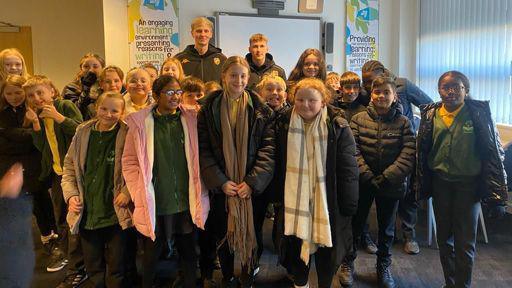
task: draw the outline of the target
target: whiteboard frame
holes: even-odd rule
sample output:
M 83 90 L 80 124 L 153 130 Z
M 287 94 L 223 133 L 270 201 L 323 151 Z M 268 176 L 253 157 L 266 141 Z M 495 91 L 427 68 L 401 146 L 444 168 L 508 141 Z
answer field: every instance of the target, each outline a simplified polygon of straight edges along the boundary
M 265 15 L 245 13 L 225 12 L 219 11 L 214 13 L 215 21 L 214 33 L 215 43 L 218 48 L 220 42 L 221 28 L 219 24 L 219 16 L 236 16 L 245 17 L 268 18 L 290 19 L 309 20 L 314 20 L 319 21 L 319 32 L 320 30 L 318 42 L 319 46 L 318 49 L 323 55 L 325 59 L 325 55 L 326 57 L 324 46 L 325 46 L 324 41 L 324 20 L 320 17 L 295 16 L 291 15 Z M 291 71 L 286 71 L 287 74 L 291 73 Z M 316 47 L 309 47 L 312 48 L 318 48 Z M 250 39 L 246 39 L 247 42 Z

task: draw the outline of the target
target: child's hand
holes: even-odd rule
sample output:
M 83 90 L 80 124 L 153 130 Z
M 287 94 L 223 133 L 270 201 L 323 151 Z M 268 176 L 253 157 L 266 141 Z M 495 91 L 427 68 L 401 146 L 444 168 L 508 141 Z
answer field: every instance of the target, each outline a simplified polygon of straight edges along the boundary
M 239 197 L 244 199 L 246 198 L 250 198 L 252 194 L 252 189 L 246 182 L 242 182 L 242 183 L 238 185 L 237 190 L 238 188 L 238 193 Z
M 32 108 L 28 107 L 26 109 L 25 117 L 28 122 L 32 123 L 37 122 L 39 121 L 38 116 Z
M 44 118 L 49 118 L 53 119 L 58 123 L 60 124 L 61 123 L 65 120 L 65 117 L 57 111 L 54 105 L 52 104 L 50 105 L 44 105 L 44 106 L 41 113 L 40 113 L 39 117 Z
M 226 181 L 222 186 L 222 190 L 226 195 L 231 196 L 236 196 L 237 194 L 237 186 L 235 182 L 231 181 Z
M 117 206 L 121 207 L 125 207 L 129 204 L 130 200 L 130 198 L 124 194 L 123 193 L 119 193 L 115 198 L 114 200 L 114 204 Z
M 4 197 L 9 198 L 16 198 L 19 194 L 21 190 L 23 182 L 23 169 L 22 164 L 16 163 L 4 174 L 0 180 L 0 198 Z
M 384 176 L 383 175 L 379 175 L 377 176 L 371 180 L 371 185 L 377 190 L 383 189 L 384 188 L 386 184 L 386 180 Z
M 80 213 L 83 207 L 83 206 L 78 196 L 74 196 L 70 198 L 68 202 L 68 207 L 69 211 L 77 213 Z

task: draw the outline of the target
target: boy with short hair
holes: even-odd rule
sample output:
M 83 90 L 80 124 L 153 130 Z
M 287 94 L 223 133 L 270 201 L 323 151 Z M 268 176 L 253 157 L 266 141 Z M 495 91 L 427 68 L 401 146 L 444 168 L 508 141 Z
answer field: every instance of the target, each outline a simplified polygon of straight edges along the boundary
M 264 75 L 269 75 L 278 76 L 285 80 L 286 80 L 286 75 L 284 69 L 277 65 L 274 61 L 272 55 L 268 53 L 269 49 L 268 44 L 268 38 L 262 34 L 258 33 L 252 35 L 249 40 L 250 45 L 248 48 L 249 52 L 245 57 L 250 66 L 250 75 L 247 87 L 250 89 L 254 89 L 259 82 L 261 81 Z
M 346 120 L 350 123 L 352 117 L 358 113 L 366 110 L 366 107 L 361 104 L 357 101 L 360 92 L 361 86 L 361 79 L 355 72 L 347 71 L 340 76 L 339 83 L 341 97 L 335 100 L 334 105 L 341 109 L 345 112 L 345 116 Z
M 181 84 L 181 89 L 183 90 L 182 105 L 199 109 L 200 107 L 197 101 L 205 96 L 205 86 L 203 82 L 198 78 L 191 76 L 184 78 Z
M 286 83 L 284 79 L 279 76 L 269 74 L 264 76 L 262 80 L 256 85 L 256 89 L 259 94 L 264 102 L 275 111 L 277 111 L 284 107 L 288 107 L 286 100 L 287 100 Z
M 27 123 L 31 123 L 33 130 L 33 137 L 34 145 L 42 152 L 40 181 L 51 180 L 51 196 L 54 208 L 55 217 L 61 238 L 61 248 L 68 253 L 69 266 L 66 277 L 60 287 L 65 287 L 69 283 L 82 283 L 88 277 L 83 269 L 83 257 L 78 236 L 70 236 L 68 225 L 66 221 L 67 205 L 64 200 L 61 185 L 63 170 L 64 159 L 77 127 L 82 121 L 82 115 L 74 103 L 69 100 L 63 100 L 59 92 L 51 80 L 44 76 L 34 75 L 23 86 L 27 99 L 28 108 L 25 115 Z M 47 266 L 47 271 L 52 272 L 61 270 L 67 263 L 61 255 L 52 255 L 51 263 Z
M 392 288 L 397 286 L 390 272 L 391 258 L 391 249 L 394 237 L 395 216 L 398 208 L 398 200 L 405 195 L 407 184 L 407 179 L 413 169 L 415 161 L 415 137 L 409 119 L 401 113 L 396 92 L 396 86 L 392 78 L 386 77 L 378 77 L 373 81 L 371 93 L 371 101 L 366 112 L 362 112 L 352 117 L 351 126 L 357 147 L 356 154 L 360 175 L 360 192 L 357 212 L 352 221 L 352 227 L 353 235 L 360 235 L 366 222 L 372 202 L 375 198 L 376 205 L 378 228 L 377 274 L 379 287 Z M 355 244 L 353 251 L 346 256 L 340 268 L 341 273 L 338 273 L 343 286 L 351 285 L 356 255 Z

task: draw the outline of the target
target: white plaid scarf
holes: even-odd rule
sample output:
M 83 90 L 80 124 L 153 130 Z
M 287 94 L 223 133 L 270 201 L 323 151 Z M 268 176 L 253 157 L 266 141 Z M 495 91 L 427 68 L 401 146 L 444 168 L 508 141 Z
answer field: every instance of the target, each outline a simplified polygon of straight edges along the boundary
M 330 224 L 328 213 L 326 193 L 326 160 L 328 136 L 327 121 L 327 108 L 324 107 L 309 128 L 305 127 L 302 117 L 293 109 L 289 126 L 287 148 L 287 157 L 284 200 L 285 210 L 285 235 L 293 235 L 303 240 L 301 251 L 301 258 L 307 266 L 309 262 L 310 255 L 315 253 L 318 246 L 325 247 L 332 247 Z

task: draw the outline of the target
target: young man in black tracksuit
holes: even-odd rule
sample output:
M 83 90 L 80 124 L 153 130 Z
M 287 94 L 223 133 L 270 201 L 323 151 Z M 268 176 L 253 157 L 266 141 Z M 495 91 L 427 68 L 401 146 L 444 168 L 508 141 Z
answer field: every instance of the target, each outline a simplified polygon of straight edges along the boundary
M 222 50 L 209 44 L 213 31 L 213 24 L 207 19 L 203 17 L 198 17 L 193 20 L 191 26 L 191 33 L 195 42 L 193 45 L 189 45 L 181 52 L 174 57 L 180 61 L 186 76 L 193 76 L 199 78 L 204 82 L 213 81 L 220 83 L 221 73 L 221 68 L 226 59 L 226 55 L 222 54 Z
M 268 38 L 264 35 L 259 33 L 251 36 L 249 40 L 249 52 L 245 57 L 250 66 L 250 77 L 248 83 L 248 89 L 255 90 L 256 86 L 261 80 L 264 75 L 270 74 L 274 76 L 278 76 L 286 81 L 286 75 L 284 69 L 277 65 L 274 61 L 272 55 L 268 53 L 269 49 L 268 44 Z

